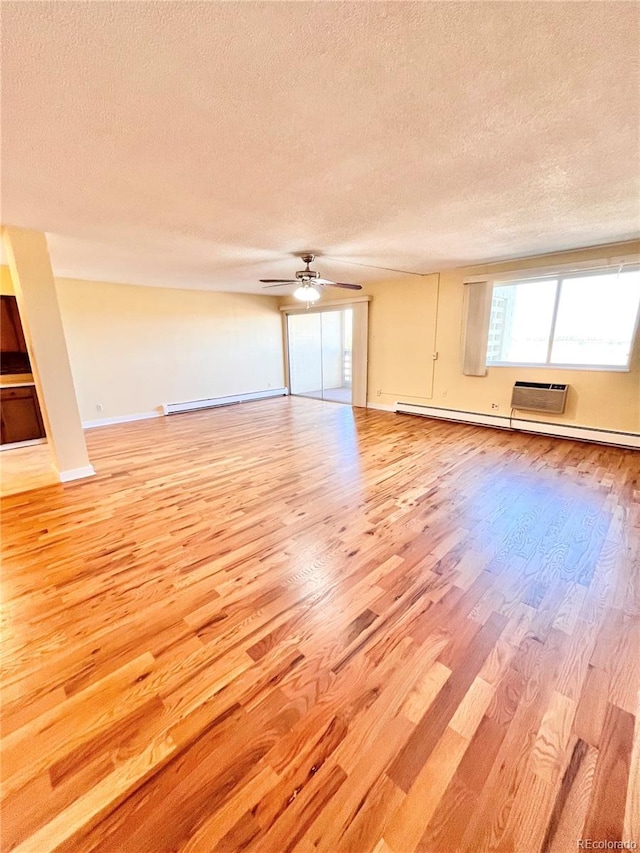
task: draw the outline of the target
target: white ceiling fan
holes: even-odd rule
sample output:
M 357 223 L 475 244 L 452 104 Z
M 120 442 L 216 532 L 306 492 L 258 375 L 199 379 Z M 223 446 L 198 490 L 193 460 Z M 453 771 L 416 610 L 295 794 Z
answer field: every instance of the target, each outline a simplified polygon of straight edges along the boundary
M 301 260 L 307 265 L 304 270 L 296 271 L 294 279 L 259 279 L 267 287 L 278 287 L 288 284 L 299 284 L 298 288 L 294 291 L 293 296 L 301 301 L 309 303 L 317 301 L 320 297 L 320 287 L 334 287 L 353 290 L 361 290 L 362 286 L 357 284 L 338 282 L 322 278 L 318 272 L 310 269 L 310 264 L 316 259 L 314 254 L 301 254 Z

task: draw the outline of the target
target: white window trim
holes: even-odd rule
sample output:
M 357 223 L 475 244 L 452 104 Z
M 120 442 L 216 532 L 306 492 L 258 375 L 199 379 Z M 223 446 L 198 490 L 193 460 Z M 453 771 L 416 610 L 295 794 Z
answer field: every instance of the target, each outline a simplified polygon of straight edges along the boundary
M 598 365 L 562 364 L 558 363 L 524 362 L 487 362 L 487 369 L 496 367 L 509 368 L 528 368 L 546 370 L 571 370 L 601 372 L 608 372 L 627 373 L 631 372 L 630 364 L 625 367 L 620 366 Z
M 527 268 L 509 271 L 466 276 L 463 281 L 466 284 L 489 280 L 495 283 L 522 281 L 545 278 L 556 278 L 561 275 L 565 277 L 572 272 L 582 274 L 591 272 L 595 273 L 618 269 L 621 265 L 634 267 L 640 264 L 640 254 L 629 254 L 605 258 L 601 258 L 583 262 L 559 264 L 552 266 L 533 268 Z
M 591 267 L 577 270 L 573 267 L 564 274 L 560 269 L 554 273 L 548 272 L 543 275 L 534 275 L 531 270 L 528 276 L 515 278 L 515 273 L 510 273 L 508 278 L 492 278 L 492 294 L 496 287 L 503 287 L 537 281 L 546 281 L 557 280 L 557 285 L 547 348 L 547 360 L 543 362 L 522 362 L 486 361 L 486 368 L 501 367 L 521 367 L 558 370 L 575 370 L 626 373 L 630 372 L 634 348 L 637 342 L 637 337 L 640 320 L 640 301 L 636 314 L 631 337 L 631 345 L 626 365 L 611 365 L 558 363 L 550 361 L 562 288 L 563 281 L 574 278 L 582 278 L 601 275 L 614 272 L 617 267 L 624 266 L 626 272 L 640 269 L 638 262 L 631 263 L 627 261 L 611 266 Z M 627 256 L 637 259 L 639 256 Z M 471 279 L 464 282 L 471 283 Z
M 279 310 L 285 314 L 294 313 L 316 313 L 333 309 L 339 310 L 355 303 L 364 302 L 370 302 L 373 298 L 369 295 L 341 299 L 325 300 L 321 300 L 308 306 L 304 303 L 294 304 L 288 304 L 280 306 Z

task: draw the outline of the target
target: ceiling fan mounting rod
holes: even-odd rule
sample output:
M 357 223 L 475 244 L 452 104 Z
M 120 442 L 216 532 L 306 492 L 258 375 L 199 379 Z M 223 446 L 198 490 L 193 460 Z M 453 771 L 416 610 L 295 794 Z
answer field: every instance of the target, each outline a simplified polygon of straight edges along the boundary
M 301 255 L 301 259 L 306 265 L 306 269 L 295 273 L 297 279 L 303 281 L 303 283 L 307 283 L 311 280 L 319 279 L 319 273 L 310 269 L 310 264 L 315 260 L 315 254 L 306 253 Z

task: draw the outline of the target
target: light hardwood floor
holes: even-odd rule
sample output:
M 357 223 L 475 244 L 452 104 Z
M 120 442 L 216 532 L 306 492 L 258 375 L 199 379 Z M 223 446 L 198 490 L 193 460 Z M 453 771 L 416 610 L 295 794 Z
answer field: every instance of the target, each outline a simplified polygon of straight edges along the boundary
M 88 431 L 95 479 L 12 496 L 3 500 L 3 849 L 124 852 L 197 851 L 413 853 L 574 851 L 577 839 L 639 841 L 640 831 L 640 571 L 640 453 L 363 410 L 305 399 L 281 399 Z
M 0 451 L 0 497 L 16 494 L 59 483 L 59 477 L 53 464 L 49 447 L 46 443 L 42 443 Z

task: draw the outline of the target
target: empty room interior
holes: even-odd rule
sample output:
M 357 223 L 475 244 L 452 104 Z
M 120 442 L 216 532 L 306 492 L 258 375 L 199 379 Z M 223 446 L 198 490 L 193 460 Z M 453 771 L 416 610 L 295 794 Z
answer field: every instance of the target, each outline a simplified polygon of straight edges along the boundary
M 3 0 L 1 48 L 1 625 L 0 850 L 28 853 L 563 853 L 584 849 L 638 849 L 640 840 L 640 2 L 385 2 L 230 2 Z

